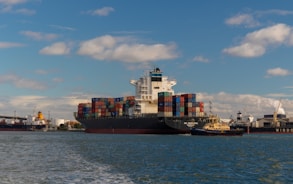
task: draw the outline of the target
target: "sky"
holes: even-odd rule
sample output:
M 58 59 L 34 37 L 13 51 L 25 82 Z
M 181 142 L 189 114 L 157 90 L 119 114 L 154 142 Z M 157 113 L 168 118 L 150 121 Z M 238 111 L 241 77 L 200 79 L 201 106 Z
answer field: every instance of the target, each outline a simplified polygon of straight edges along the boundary
M 137 79 L 155 67 L 159 67 L 165 76 L 176 80 L 175 93 L 196 93 L 196 99 L 205 103 L 205 111 L 215 113 L 224 118 L 235 117 L 238 111 L 258 117 L 278 111 L 293 117 L 293 1 L 285 0 L 281 3 L 276 0 L 257 1 L 253 0 L 213 0 L 181 1 L 149 0 L 145 1 L 129 0 L 28 0 L 0 0 L 0 115 L 11 115 L 24 116 L 42 111 L 46 118 L 61 118 L 74 120 L 73 112 L 77 111 L 78 103 L 90 102 L 93 97 L 120 97 L 135 94 L 135 88 L 128 82 L 132 79 Z

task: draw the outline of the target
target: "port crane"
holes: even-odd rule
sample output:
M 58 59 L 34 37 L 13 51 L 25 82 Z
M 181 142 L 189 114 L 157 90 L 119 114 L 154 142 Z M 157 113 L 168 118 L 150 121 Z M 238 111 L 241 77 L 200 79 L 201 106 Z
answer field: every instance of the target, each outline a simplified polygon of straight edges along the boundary
M 280 98 L 278 106 L 275 110 L 273 114 L 273 125 L 277 127 L 280 126 L 280 123 L 277 117 L 278 112 L 281 105 L 281 100 Z

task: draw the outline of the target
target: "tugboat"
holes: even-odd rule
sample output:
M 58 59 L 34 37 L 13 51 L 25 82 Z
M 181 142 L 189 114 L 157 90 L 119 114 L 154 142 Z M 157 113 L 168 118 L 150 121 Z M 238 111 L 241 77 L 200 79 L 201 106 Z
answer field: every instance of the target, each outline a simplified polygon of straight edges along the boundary
M 221 122 L 219 117 L 216 115 L 210 115 L 207 120 L 206 124 L 202 127 L 204 128 L 192 128 L 191 131 L 191 135 L 195 135 L 214 136 L 242 136 L 244 132 L 244 129 L 231 129 L 229 125 L 227 123 L 223 122 Z

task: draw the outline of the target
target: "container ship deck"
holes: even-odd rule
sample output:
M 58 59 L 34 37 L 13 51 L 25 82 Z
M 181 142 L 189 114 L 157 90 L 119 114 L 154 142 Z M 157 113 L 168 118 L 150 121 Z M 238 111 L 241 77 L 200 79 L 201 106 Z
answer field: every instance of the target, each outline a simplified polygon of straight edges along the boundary
M 144 76 L 137 80 L 131 80 L 130 83 L 135 86 L 135 96 L 115 97 L 117 98 L 103 97 L 92 98 L 90 103 L 80 103 L 78 106 L 78 111 L 74 115 L 77 121 L 79 121 L 85 128 L 85 132 L 91 133 L 136 134 L 183 134 L 190 133 L 191 127 L 203 127 L 206 118 L 204 111 L 204 102 L 196 102 L 196 94 L 192 93 L 176 94 L 172 88 L 176 84 L 176 80 L 168 80 L 168 77 L 164 76 L 159 68 L 155 68 L 154 70 L 149 72 L 149 75 Z

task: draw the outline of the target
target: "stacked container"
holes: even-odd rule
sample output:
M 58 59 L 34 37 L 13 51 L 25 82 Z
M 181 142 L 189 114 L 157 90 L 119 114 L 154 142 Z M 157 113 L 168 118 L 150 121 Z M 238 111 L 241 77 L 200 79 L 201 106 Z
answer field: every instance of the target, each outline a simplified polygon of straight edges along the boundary
M 92 98 L 92 108 L 93 116 L 94 118 L 105 117 L 113 117 L 122 116 L 125 114 L 127 114 L 129 108 L 134 106 L 135 102 L 134 100 L 135 100 L 134 96 L 126 96 L 128 97 L 109 98 Z
M 158 117 L 171 117 L 173 116 L 172 111 L 172 93 L 168 92 L 159 92 L 158 95 Z
M 115 117 L 123 116 L 127 115 L 131 115 L 134 109 L 133 108 L 135 104 L 135 96 L 125 96 L 127 97 L 109 98 L 92 98 L 92 103 L 80 103 L 78 106 L 78 117 L 85 118 Z M 204 102 L 196 102 L 196 94 L 188 94 L 174 95 L 170 92 L 158 92 L 158 117 L 187 117 L 204 116 Z
M 133 96 L 125 96 L 127 97 L 111 98 L 92 98 L 92 103 L 80 103 L 78 106 L 78 117 L 83 118 L 89 118 L 110 117 L 114 117 L 126 115 L 128 114 L 128 110 L 135 105 L 135 97 Z
M 94 118 L 99 117 L 104 117 L 109 115 L 109 111 L 108 108 L 111 100 L 109 99 L 111 98 L 92 98 L 92 113 L 94 114 L 92 114 Z
M 173 115 L 175 117 L 184 117 L 184 97 L 180 95 L 174 95 L 173 97 L 172 95 L 172 99 Z
M 196 102 L 196 115 L 199 116 L 204 116 L 204 102 Z
M 92 112 L 92 108 L 91 103 L 82 103 L 78 104 L 78 117 L 85 118 L 89 118 Z
M 122 105 L 123 113 L 122 115 L 131 115 L 129 112 L 132 107 L 133 109 L 133 107 L 135 104 L 135 97 L 133 96 L 126 96 L 128 97 L 124 97 L 121 102 Z
M 192 117 L 196 116 L 196 95 L 194 94 L 185 94 L 181 95 L 184 97 L 184 115 L 188 117 Z
M 196 115 L 196 104 L 197 106 L 196 100 L 196 96 L 195 94 L 191 94 L 173 95 L 172 97 L 172 94 L 168 92 L 159 92 L 158 95 L 158 116 L 161 117 L 195 117 Z

